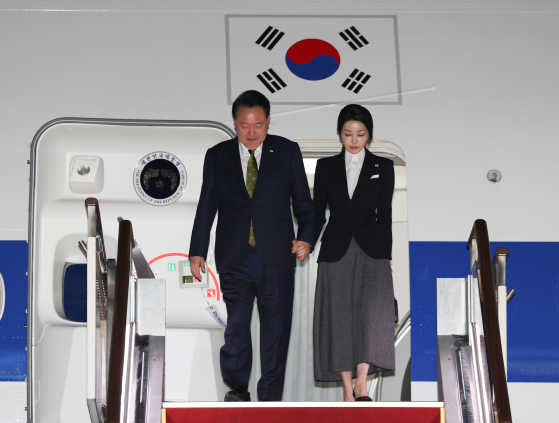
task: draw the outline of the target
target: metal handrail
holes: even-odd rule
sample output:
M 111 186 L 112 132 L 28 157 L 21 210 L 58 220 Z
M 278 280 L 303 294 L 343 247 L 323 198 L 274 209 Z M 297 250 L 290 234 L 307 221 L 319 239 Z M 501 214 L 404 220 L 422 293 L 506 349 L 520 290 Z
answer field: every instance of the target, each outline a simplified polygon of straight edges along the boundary
M 88 219 L 92 219 L 92 222 L 88 222 L 88 237 L 92 237 L 103 236 L 103 233 L 98 200 L 90 197 L 85 200 L 86 212 L 89 207 L 93 207 L 94 211 L 93 215 L 88 213 Z
M 490 381 L 494 397 L 494 409 L 495 423 L 512 423 L 512 419 L 508 392 L 506 375 L 501 342 L 493 277 L 491 254 L 486 220 L 478 219 L 474 223 L 468 243 L 471 257 L 470 262 L 476 264 L 483 320 L 483 324 Z
M 498 248 L 495 253 L 492 264 L 493 275 L 494 279 L 495 289 L 499 286 L 506 286 L 506 263 L 508 259 L 509 253 L 508 248 Z
M 86 212 L 88 221 L 88 237 L 96 238 L 96 249 L 99 254 L 100 262 L 103 272 L 106 272 L 106 264 L 107 260 L 104 239 L 102 226 L 99 205 L 97 198 L 87 198 L 85 201 Z M 81 249 L 83 244 L 79 245 Z
M 132 250 L 134 246 L 134 239 L 131 222 L 127 220 L 122 220 L 119 224 L 119 229 L 117 259 L 115 284 L 112 338 L 109 365 L 107 406 L 107 421 L 110 423 L 119 423 L 120 420 L 123 373 L 124 369 L 127 321 L 127 308 L 129 292 L 129 286 L 132 264 Z
M 94 198 L 89 198 L 84 201 L 88 223 L 88 234 L 87 243 L 82 240 L 78 242 L 78 246 L 85 256 L 88 264 L 87 289 L 88 304 L 87 309 L 87 342 L 88 346 L 87 355 L 87 402 L 92 422 L 100 422 L 105 421 L 107 398 L 107 367 L 108 363 L 107 356 L 111 343 L 112 307 L 114 287 L 114 277 L 115 269 L 114 260 L 107 260 L 106 254 L 98 200 Z

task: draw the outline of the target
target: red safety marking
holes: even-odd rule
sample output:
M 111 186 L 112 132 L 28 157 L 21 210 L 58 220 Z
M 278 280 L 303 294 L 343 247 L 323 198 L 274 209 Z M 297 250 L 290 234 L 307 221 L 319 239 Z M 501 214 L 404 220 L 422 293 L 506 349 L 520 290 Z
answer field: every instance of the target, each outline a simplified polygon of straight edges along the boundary
M 216 290 L 214 289 L 207 289 L 207 297 L 211 297 L 212 298 L 216 296 Z
M 214 281 L 217 293 L 217 299 L 219 302 L 220 298 L 220 292 L 219 285 L 215 276 L 211 269 L 208 266 L 207 268 Z
M 178 256 L 182 257 L 189 258 L 189 256 L 188 254 L 180 253 L 167 253 L 156 257 L 147 263 L 150 265 L 155 262 L 163 258 L 173 256 Z
M 162 255 L 161 255 L 154 258 L 150 261 L 149 260 L 148 265 L 150 265 L 155 262 L 161 259 L 166 257 L 177 256 L 182 257 L 189 258 L 189 254 L 179 253 L 167 253 Z M 220 292 L 219 285 L 217 281 L 216 277 L 209 267 L 210 266 L 206 266 L 209 273 L 214 281 L 214 284 L 216 288 L 217 294 L 217 299 L 219 302 L 220 298 Z

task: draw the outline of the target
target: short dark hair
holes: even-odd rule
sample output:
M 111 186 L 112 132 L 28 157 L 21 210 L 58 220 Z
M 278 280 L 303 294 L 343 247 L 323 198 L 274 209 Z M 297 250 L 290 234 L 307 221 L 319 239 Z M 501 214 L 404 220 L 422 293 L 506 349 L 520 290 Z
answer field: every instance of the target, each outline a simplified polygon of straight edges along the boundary
M 266 115 L 266 119 L 270 113 L 270 103 L 268 99 L 261 93 L 255 90 L 248 90 L 239 95 L 234 102 L 232 106 L 232 115 L 233 119 L 236 119 L 236 114 L 239 107 L 245 107 L 250 108 L 257 107 L 262 107 Z
M 373 133 L 373 119 L 371 113 L 364 107 L 360 105 L 356 104 L 349 104 L 343 108 L 340 112 L 338 117 L 337 128 L 337 132 L 340 137 L 341 131 L 345 123 L 349 121 L 357 121 L 362 123 L 366 128 L 369 134 L 369 143 L 372 139 Z

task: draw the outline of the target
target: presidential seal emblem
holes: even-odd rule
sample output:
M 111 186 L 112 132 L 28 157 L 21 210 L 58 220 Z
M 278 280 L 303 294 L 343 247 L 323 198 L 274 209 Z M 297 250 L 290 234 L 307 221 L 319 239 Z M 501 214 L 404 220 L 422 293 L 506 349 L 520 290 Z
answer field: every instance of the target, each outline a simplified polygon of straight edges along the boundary
M 178 200 L 182 194 L 186 186 L 186 171 L 183 163 L 175 156 L 166 152 L 155 152 L 149 154 L 142 158 L 136 166 L 133 177 L 134 187 L 139 197 L 146 202 L 152 205 L 159 206 L 163 206 L 171 204 Z

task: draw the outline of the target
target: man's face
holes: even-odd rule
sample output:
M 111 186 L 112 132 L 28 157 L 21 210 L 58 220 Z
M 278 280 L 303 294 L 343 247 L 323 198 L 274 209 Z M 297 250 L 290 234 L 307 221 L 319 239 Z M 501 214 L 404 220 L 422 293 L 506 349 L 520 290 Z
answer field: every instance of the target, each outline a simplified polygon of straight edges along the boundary
M 266 117 L 264 109 L 259 106 L 250 108 L 246 107 L 240 107 L 238 108 L 234 122 L 235 129 L 239 140 L 247 149 L 256 149 L 263 143 L 267 135 L 267 132 L 270 120 L 270 116 Z

